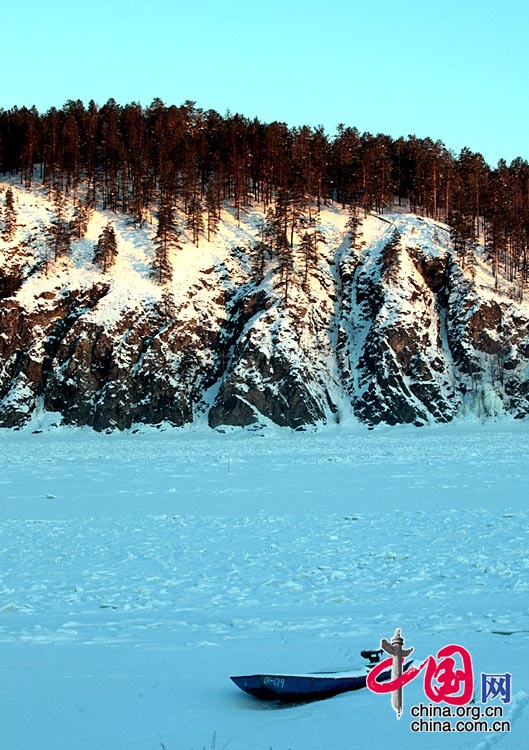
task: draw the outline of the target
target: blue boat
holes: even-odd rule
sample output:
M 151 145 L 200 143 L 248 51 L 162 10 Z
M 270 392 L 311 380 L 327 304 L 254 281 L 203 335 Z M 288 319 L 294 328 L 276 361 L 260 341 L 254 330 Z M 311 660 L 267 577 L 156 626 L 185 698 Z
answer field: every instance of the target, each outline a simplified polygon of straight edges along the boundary
M 262 700 L 283 703 L 299 703 L 325 699 L 342 693 L 356 690 L 366 687 L 367 676 L 370 670 L 379 659 L 375 659 L 361 669 L 349 671 L 325 672 L 319 672 L 303 674 L 258 674 L 246 676 L 231 676 L 231 680 L 243 691 Z M 390 680 L 391 674 L 391 668 L 378 675 L 378 681 Z M 414 661 L 410 660 L 404 664 L 403 669 L 408 669 Z

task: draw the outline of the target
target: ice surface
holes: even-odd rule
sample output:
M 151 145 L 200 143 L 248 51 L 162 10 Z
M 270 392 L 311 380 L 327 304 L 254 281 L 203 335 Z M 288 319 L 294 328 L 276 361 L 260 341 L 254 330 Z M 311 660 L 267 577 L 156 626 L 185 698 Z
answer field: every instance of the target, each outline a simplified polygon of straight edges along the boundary
M 418 428 L 339 429 L 307 435 L 272 429 L 261 433 L 176 430 L 101 435 L 82 428 L 0 433 L 0 748 L 125 750 L 228 748 L 232 750 L 344 750 L 354 747 L 524 748 L 529 728 L 527 673 L 529 663 L 528 426 L 522 423 L 460 424 Z M 381 637 L 390 637 L 398 626 L 419 660 L 452 642 L 465 646 L 473 655 L 475 672 L 512 672 L 514 701 L 504 711 L 513 724 L 511 734 L 412 734 L 409 707 L 426 699 L 419 678 L 404 689 L 404 717 L 397 723 L 388 698 L 363 691 L 280 711 L 243 694 L 230 681 L 228 675 L 357 668 L 361 649 L 378 647 Z

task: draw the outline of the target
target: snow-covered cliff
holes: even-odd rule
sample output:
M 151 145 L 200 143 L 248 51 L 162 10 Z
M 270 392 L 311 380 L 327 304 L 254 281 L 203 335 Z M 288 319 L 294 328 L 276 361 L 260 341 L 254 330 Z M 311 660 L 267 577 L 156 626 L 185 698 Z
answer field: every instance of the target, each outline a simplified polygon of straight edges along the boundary
M 353 419 L 372 424 L 444 422 L 469 412 L 485 417 L 508 413 L 520 419 L 529 413 L 529 307 L 494 289 L 490 270 L 478 252 L 475 278 L 455 259 L 446 226 L 402 211 L 364 218 L 360 247 L 352 248 L 346 228 L 347 214 L 334 204 L 323 207 L 316 220 L 322 236 L 317 263 L 304 284 L 298 234 L 294 236 L 294 270 L 287 292 L 278 268 L 270 263 L 262 280 L 253 272 L 250 248 L 255 244 L 264 218 L 260 207 L 245 210 L 239 222 L 229 206 L 224 207 L 218 233 L 209 242 L 202 237 L 197 248 L 185 234 L 183 248 L 172 254 L 173 282 L 162 288 L 150 276 L 156 219 L 140 228 L 130 224 L 130 217 L 97 211 L 92 214 L 84 239 L 74 240 L 69 255 L 43 267 L 47 231 L 54 209 L 43 190 L 29 191 L 12 184 L 19 226 L 12 242 L 0 241 L 0 427 L 24 426 L 36 413 L 55 412 L 64 423 L 123 429 L 138 423 L 182 425 L 205 420 L 210 426 L 276 424 L 295 428 Z M 93 264 L 94 245 L 106 222 L 112 221 L 118 240 L 117 262 L 106 274 Z M 0 200 L 8 184 L 0 184 Z

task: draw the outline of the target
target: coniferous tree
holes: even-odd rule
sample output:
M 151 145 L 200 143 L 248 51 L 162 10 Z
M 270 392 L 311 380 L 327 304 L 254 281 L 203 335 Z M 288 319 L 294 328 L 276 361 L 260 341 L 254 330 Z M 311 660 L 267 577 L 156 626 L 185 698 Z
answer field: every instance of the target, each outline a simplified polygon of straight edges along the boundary
M 181 234 L 177 227 L 176 218 L 173 204 L 170 196 L 162 196 L 160 200 L 158 214 L 157 242 L 163 246 L 164 251 L 168 252 L 181 249 Z
M 518 287 L 517 294 L 518 298 L 523 298 L 524 286 L 528 274 L 529 234 L 529 164 L 521 158 L 515 158 L 509 168 L 511 194 L 509 202 L 510 208 L 510 224 L 506 267 L 510 281 L 516 281 Z
M 80 124 L 81 140 L 80 157 L 82 157 L 82 162 L 81 167 L 84 171 L 86 175 L 86 202 L 91 208 L 95 208 L 97 191 L 97 169 L 98 163 L 99 141 L 98 134 L 100 117 L 98 107 L 92 99 L 84 113 Z
M 65 255 L 69 252 L 71 243 L 71 234 L 66 212 L 66 204 L 64 196 L 59 187 L 55 187 L 53 192 L 54 198 L 54 211 L 55 215 L 48 229 L 50 244 L 55 262 L 60 257 Z
M 120 130 L 120 116 L 123 110 L 112 97 L 102 108 L 100 112 L 101 118 L 100 140 L 101 158 L 103 169 L 103 208 L 117 212 L 120 198 L 120 173 L 125 162 L 125 148 Z
M 207 238 L 210 242 L 212 237 L 217 232 L 220 219 L 220 205 L 221 201 L 220 196 L 220 187 L 217 175 L 211 175 L 207 186 L 205 199 L 207 214 Z
M 507 268 L 507 258 L 511 228 L 511 213 L 510 198 L 512 194 L 512 178 L 505 161 L 500 160 L 497 168 L 489 179 L 484 212 L 484 230 L 485 256 L 492 264 L 495 288 L 498 286 L 501 261 Z
M 157 284 L 162 285 L 169 283 L 172 278 L 172 267 L 166 250 L 164 250 L 163 246 L 155 242 L 155 249 L 152 267 L 152 278 Z
M 385 136 L 373 136 L 365 133 L 362 137 L 361 159 L 362 181 L 361 189 L 363 200 L 363 208 L 366 215 L 373 210 L 381 213 L 391 201 L 393 192 L 392 179 L 392 171 L 390 157 L 390 146 L 389 139 Z
M 314 273 L 318 267 L 319 253 L 319 245 L 326 243 L 324 235 L 317 227 L 317 221 L 314 217 L 311 222 L 311 228 L 303 233 L 300 243 L 300 252 L 303 266 L 302 287 L 304 291 L 308 291 L 310 275 Z
M 329 194 L 327 174 L 327 166 L 330 160 L 330 146 L 328 138 L 322 128 L 318 126 L 313 133 L 311 147 L 311 177 L 312 193 L 316 201 L 318 212 L 321 208 L 322 200 L 327 198 Z M 331 193 L 330 197 L 334 200 L 337 196 Z
M 171 199 L 166 196 L 161 196 L 158 212 L 158 224 L 156 236 L 154 241 L 155 249 L 152 271 L 152 275 L 157 284 L 163 285 L 171 281 L 172 277 L 172 266 L 170 258 L 171 251 L 181 249 L 180 232 L 177 228 L 173 205 Z
M 302 289 L 306 292 L 309 273 L 309 269 L 312 264 L 314 256 L 314 248 L 313 235 L 307 231 L 301 236 L 300 247 L 300 251 L 304 265 L 304 270 L 302 282 Z
M 31 188 L 33 176 L 34 165 L 37 154 L 38 142 L 38 114 L 34 106 L 30 110 L 24 109 L 24 134 L 22 143 L 21 164 L 21 176 L 26 188 Z
M 85 235 L 87 231 L 89 222 L 92 214 L 92 209 L 87 199 L 79 202 L 75 207 L 73 217 L 71 223 L 71 227 L 72 235 L 81 240 Z
M 269 256 L 279 274 L 279 283 L 284 291 L 284 301 L 288 301 L 289 290 L 294 270 L 294 252 L 287 237 L 288 204 L 285 191 L 280 191 L 275 206 L 268 209 L 265 223 L 262 232 L 261 244 L 257 244 L 256 249 L 263 261 L 267 250 Z
M 104 273 L 112 267 L 118 254 L 117 240 L 114 228 L 112 224 L 108 222 L 103 229 L 98 239 L 94 254 L 94 262 L 98 265 Z
M 294 272 L 294 257 L 293 250 L 288 242 L 286 242 L 281 249 L 278 259 L 279 284 L 283 291 L 283 300 L 286 306 L 289 301 L 289 294 Z
M 452 208 L 448 218 L 448 222 L 450 226 L 450 234 L 454 249 L 455 254 L 460 261 L 463 269 L 469 269 L 472 277 L 474 273 L 475 255 L 475 251 L 477 244 L 475 218 L 472 213 L 459 206 Z
M 250 256 L 251 273 L 256 284 L 260 284 L 263 280 L 265 276 L 266 266 L 267 262 L 271 260 L 272 254 L 269 243 L 269 237 L 266 233 L 266 225 L 264 221 L 261 224 L 261 230 L 257 240 L 250 248 L 249 252 Z
M 305 213 L 307 206 L 307 198 L 301 183 L 297 183 L 293 189 L 289 191 L 288 200 L 288 218 L 290 225 L 290 234 L 289 238 L 290 246 L 294 247 L 294 233 L 300 229 L 306 222 Z
M 182 198 L 194 243 L 204 231 L 210 239 L 217 229 L 222 201 L 230 201 L 239 216 L 254 198 L 266 209 L 274 205 L 274 234 L 255 255 L 261 272 L 269 260 L 288 270 L 289 256 L 283 252 L 285 235 L 291 248 L 311 226 L 311 205 L 336 200 L 344 206 L 354 204 L 367 211 L 382 210 L 397 194 L 400 205 L 408 201 L 412 210 L 445 222 L 450 216 L 456 252 L 472 273 L 473 245 L 483 237 L 497 285 L 502 275 L 519 286 L 529 280 L 529 168 L 523 159 L 515 159 L 509 167 L 501 163 L 491 170 L 480 155 L 465 148 L 457 157 L 436 140 L 411 137 L 395 140 L 383 135 L 360 134 L 356 129 L 339 126 L 336 138 L 330 139 L 321 128 L 291 128 L 277 121 L 269 124 L 241 117 L 201 111 L 191 101 L 179 106 L 167 106 L 157 99 L 146 109 L 135 103 L 121 106 L 111 99 L 103 106 L 73 101 L 40 115 L 34 108 L 0 109 L 0 170 L 16 174 L 29 187 L 34 179 L 35 166 L 40 164 L 40 178 L 53 196 L 53 190 L 72 191 L 77 204 L 77 189 L 83 189 L 90 205 L 128 212 L 138 224 L 152 215 L 157 196 L 163 191 L 174 203 Z M 67 247 L 67 234 L 56 220 L 50 232 L 49 255 L 59 257 Z M 84 221 L 77 211 L 71 226 L 75 236 L 82 236 Z M 0 229 L 4 233 L 5 216 Z
M 271 255 L 269 246 L 260 238 L 253 246 L 251 249 L 251 261 L 252 273 L 257 284 L 260 284 L 264 279 L 267 260 L 270 260 Z
M 160 309 L 162 318 L 165 323 L 169 323 L 175 319 L 177 309 L 173 291 L 169 285 L 165 285 L 160 299 Z
M 266 218 L 262 233 L 262 240 L 270 250 L 271 258 L 278 260 L 286 247 L 290 247 L 287 237 L 286 229 L 287 217 L 287 204 L 282 200 L 278 200 L 273 208 L 271 207 L 267 210 Z
M 77 102 L 69 101 L 64 107 L 61 114 L 62 124 L 62 131 L 60 140 L 62 169 L 65 173 L 65 186 L 66 194 L 72 187 L 75 198 L 76 191 L 80 180 L 80 143 L 79 124 L 82 119 L 81 111 L 84 109 L 82 102 Z
M 2 234 L 3 238 L 6 242 L 10 242 L 15 236 L 17 224 L 17 217 L 14 202 L 13 189 L 9 188 L 6 190 L 3 221 L 3 229 Z
M 172 279 L 172 266 L 170 263 L 167 251 L 164 249 L 163 245 L 159 243 L 155 239 L 154 246 L 154 255 L 152 263 L 151 275 L 156 284 L 162 286 L 168 284 Z
M 204 222 L 202 210 L 202 199 L 200 178 L 200 174 L 196 163 L 196 159 L 189 157 L 186 163 L 183 189 L 184 207 L 186 215 L 186 228 L 191 232 L 193 243 L 198 246 L 200 234 L 204 233 Z
M 192 232 L 192 242 L 198 247 L 200 235 L 204 233 L 204 220 L 202 210 L 202 202 L 197 192 L 196 194 L 192 196 L 189 203 L 186 225 L 187 229 Z
M 291 215 L 290 208 L 290 195 L 286 188 L 280 188 L 277 193 L 274 209 L 268 212 L 268 215 L 271 220 L 269 223 L 273 236 L 275 249 L 280 253 L 283 247 L 290 244 L 288 240 L 288 229 L 289 219 Z
M 358 204 L 361 192 L 360 186 L 361 162 L 361 144 L 359 132 L 356 128 L 346 127 L 342 123 L 337 127 L 338 135 L 333 142 L 331 171 L 332 179 L 337 191 L 337 198 L 345 209 L 347 203 L 354 202 Z
M 48 189 L 50 198 L 52 198 L 54 185 L 59 184 L 62 176 L 61 172 L 60 151 L 59 145 L 60 141 L 60 115 L 56 108 L 52 107 L 46 114 L 43 119 L 42 126 L 42 139 L 43 143 L 42 162 L 42 182 Z

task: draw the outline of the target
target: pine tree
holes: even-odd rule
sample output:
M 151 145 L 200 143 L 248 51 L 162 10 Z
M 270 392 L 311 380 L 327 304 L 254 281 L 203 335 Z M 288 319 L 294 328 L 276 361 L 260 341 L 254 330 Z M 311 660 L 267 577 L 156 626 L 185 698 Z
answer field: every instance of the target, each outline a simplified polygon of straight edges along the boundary
M 294 247 L 294 233 L 298 228 L 306 223 L 304 215 L 307 205 L 306 197 L 302 185 L 298 185 L 294 190 L 290 191 L 289 199 L 290 228 L 290 246 Z
M 289 293 L 294 270 L 294 262 L 293 251 L 288 242 L 288 240 L 281 249 L 278 259 L 278 268 L 280 280 L 280 285 L 283 289 L 284 293 L 283 298 L 284 303 L 287 305 L 289 300 Z
M 154 241 L 155 247 L 155 252 L 152 269 L 152 275 L 157 284 L 162 285 L 168 283 L 172 278 L 172 265 L 170 261 L 170 255 L 171 251 L 181 249 L 180 233 L 176 225 L 174 210 L 171 200 L 165 196 L 161 196 L 158 212 L 158 226 L 156 236 Z
M 38 146 L 38 112 L 34 106 L 30 111 L 25 108 L 22 109 L 24 124 L 24 130 L 21 159 L 22 163 L 22 172 L 21 176 L 26 188 L 31 188 L 32 182 L 34 161 Z
M 265 274 L 267 261 L 271 259 L 271 251 L 265 235 L 265 221 L 261 222 L 261 229 L 257 239 L 250 247 L 248 251 L 250 260 L 251 273 L 255 283 L 259 284 L 263 281 Z
M 304 273 L 303 271 L 302 289 L 307 292 L 309 276 L 316 270 L 318 263 L 318 244 L 326 242 L 323 234 L 314 226 L 311 232 L 305 232 L 301 239 L 300 245 L 300 249 L 303 261 Z
M 498 287 L 500 263 L 503 259 L 505 269 L 507 262 L 507 253 L 511 231 L 511 218 L 512 208 L 509 203 L 512 192 L 511 174 L 504 160 L 500 160 L 497 168 L 492 175 L 487 188 L 486 205 L 484 212 L 484 233 L 486 258 L 492 263 L 495 287 Z
M 468 268 L 472 277 L 475 271 L 475 250 L 477 246 L 476 225 L 473 214 L 459 205 L 453 207 L 449 215 L 448 220 L 450 227 L 450 234 L 454 249 L 455 254 L 459 259 L 463 269 Z
M 337 197 L 345 210 L 346 205 L 360 195 L 360 152 L 361 144 L 359 131 L 355 128 L 346 127 L 341 123 L 337 129 L 338 134 L 332 145 L 333 152 L 332 173 L 333 183 L 337 189 Z
M 165 323 L 170 323 L 176 318 L 176 304 L 173 291 L 168 285 L 164 286 L 160 300 L 160 310 L 162 318 Z
M 262 234 L 262 239 L 270 249 L 272 255 L 275 259 L 279 259 L 287 246 L 291 250 L 287 235 L 288 209 L 288 201 L 285 191 L 279 191 L 274 208 L 270 207 L 267 212 Z
M 5 197 L 4 216 L 3 229 L 2 236 L 6 242 L 10 242 L 15 236 L 17 224 L 16 219 L 17 218 L 15 209 L 13 193 L 11 188 L 7 188 Z
M 65 255 L 69 252 L 71 243 L 71 236 L 69 224 L 66 214 L 66 206 L 64 196 L 61 190 L 56 187 L 54 189 L 54 202 L 55 216 L 48 229 L 50 240 L 51 249 L 53 253 L 55 262 L 60 257 Z
M 306 231 L 301 238 L 300 247 L 301 254 L 304 262 L 304 274 L 302 284 L 303 291 L 306 291 L 309 273 L 309 269 L 312 265 L 314 254 L 314 246 L 313 235 Z
M 117 240 L 114 228 L 112 224 L 108 222 L 103 229 L 98 239 L 94 254 L 94 262 L 98 265 L 104 273 L 112 267 L 118 254 L 117 244 Z
M 205 199 L 207 212 L 207 238 L 209 242 L 211 240 L 211 236 L 217 232 L 220 219 L 220 185 L 216 175 L 212 175 L 208 183 Z
M 356 203 L 351 203 L 350 212 L 346 227 L 348 234 L 349 242 L 349 246 L 355 254 L 361 249 L 361 238 L 363 233 L 361 232 L 362 220 L 359 215 L 359 205 Z
M 270 257 L 270 250 L 266 243 L 259 239 L 251 248 L 251 262 L 252 272 L 256 283 L 259 284 L 263 281 L 265 274 L 266 262 Z
M 88 224 L 92 213 L 92 209 L 86 199 L 84 201 L 77 203 L 71 224 L 72 233 L 76 238 L 81 239 L 85 236 L 88 228 Z
M 187 219 L 186 224 L 187 229 L 191 231 L 193 243 L 198 247 L 200 234 L 204 233 L 204 221 L 202 211 L 202 203 L 197 192 L 196 194 L 192 196 L 189 202 Z

